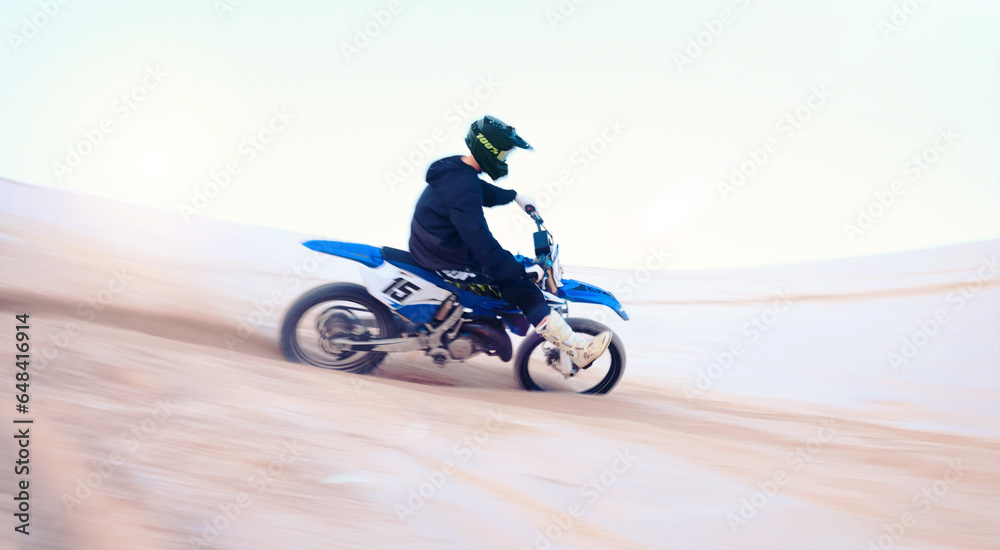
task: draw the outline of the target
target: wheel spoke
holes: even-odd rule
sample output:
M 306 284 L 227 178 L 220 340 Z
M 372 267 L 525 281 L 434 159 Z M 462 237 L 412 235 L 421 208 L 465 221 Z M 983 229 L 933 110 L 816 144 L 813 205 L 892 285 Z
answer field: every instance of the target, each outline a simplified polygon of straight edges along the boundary
M 309 309 L 302 315 L 296 328 L 296 340 L 307 361 L 313 364 L 334 368 L 347 369 L 360 363 L 368 356 L 370 352 L 344 351 L 331 342 L 336 339 L 365 340 L 378 337 L 377 323 L 373 313 L 362 306 L 340 300 L 320 303 Z M 315 342 L 315 345 L 305 346 L 306 342 Z
M 536 333 L 527 338 L 519 349 L 516 366 L 518 379 L 524 389 L 539 391 L 551 391 L 585 393 L 605 393 L 614 387 L 620 378 L 624 365 L 624 354 L 620 347 L 620 341 L 615 337 L 606 352 L 585 368 L 575 370 L 571 376 L 566 375 L 566 365 L 572 366 L 572 361 L 555 346 L 545 341 Z M 571 326 L 575 331 L 593 336 L 607 329 L 602 325 L 589 320 L 570 319 Z
M 385 357 L 385 352 L 364 352 L 345 350 L 343 346 L 333 343 L 338 340 L 369 341 L 375 339 L 390 338 L 395 322 L 390 311 L 374 299 L 361 286 L 346 284 L 334 284 L 316 289 L 299 299 L 286 316 L 282 329 L 282 346 L 286 356 L 292 359 L 321 367 L 354 372 L 366 372 L 376 366 Z

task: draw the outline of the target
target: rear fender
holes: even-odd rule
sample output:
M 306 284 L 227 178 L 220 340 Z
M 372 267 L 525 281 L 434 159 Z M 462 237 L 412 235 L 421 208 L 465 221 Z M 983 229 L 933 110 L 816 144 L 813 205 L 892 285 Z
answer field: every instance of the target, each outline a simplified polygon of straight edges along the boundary
M 302 243 L 306 247 L 316 251 L 356 261 L 370 268 L 375 268 L 383 264 L 384 260 L 380 249 L 376 247 L 362 244 L 333 241 L 319 240 L 313 240 Z
M 434 283 L 385 261 L 380 249 L 369 245 L 331 241 L 307 241 L 304 245 L 312 250 L 356 261 L 370 269 L 361 269 L 361 276 L 370 294 L 399 314 L 414 323 L 425 323 L 429 322 L 442 302 L 451 296 L 451 292 L 441 288 Z

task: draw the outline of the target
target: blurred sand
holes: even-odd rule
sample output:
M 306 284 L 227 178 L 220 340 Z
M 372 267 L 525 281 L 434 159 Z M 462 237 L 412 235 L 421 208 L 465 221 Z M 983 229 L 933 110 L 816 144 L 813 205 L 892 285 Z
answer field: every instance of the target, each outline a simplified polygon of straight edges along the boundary
M 197 219 L 189 225 L 177 216 L 1 180 L 0 185 L 0 310 L 5 318 L 2 378 L 12 379 L 14 314 L 29 313 L 33 361 L 31 375 L 31 536 L 17 534 L 9 512 L 0 539 L 2 548 L 299 548 L 810 548 L 1000 548 L 1000 291 L 996 274 L 983 277 L 961 309 L 947 297 L 997 256 L 997 241 L 892 256 L 762 269 L 696 273 L 657 273 L 625 300 L 632 322 L 608 321 L 622 336 L 629 358 L 623 382 L 607 397 L 530 394 L 515 389 L 510 366 L 489 357 L 441 369 L 419 354 L 396 355 L 372 376 L 351 375 L 285 362 L 278 352 L 275 328 L 290 301 L 313 286 L 336 278 L 356 280 L 356 268 L 347 262 L 311 260 L 298 235 Z M 940 308 L 950 317 L 907 364 L 894 371 L 885 358 Z M 785 287 L 794 298 L 791 307 L 758 339 L 749 339 L 740 326 L 763 313 Z M 736 340 L 748 351 L 692 399 L 697 379 Z M 14 439 L 0 441 L 3 501 L 12 503 Z M 570 276 L 613 288 L 625 273 L 571 268 Z M 15 418 L 13 390 L 9 386 L 0 403 Z

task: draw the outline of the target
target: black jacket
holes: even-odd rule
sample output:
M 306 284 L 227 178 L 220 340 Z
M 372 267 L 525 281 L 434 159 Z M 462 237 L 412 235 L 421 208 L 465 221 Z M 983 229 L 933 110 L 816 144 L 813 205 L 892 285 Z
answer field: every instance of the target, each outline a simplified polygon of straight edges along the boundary
M 500 188 L 480 179 L 476 170 L 462 161 L 460 155 L 437 160 L 428 169 L 426 179 L 428 185 L 418 200 L 411 225 L 409 244 L 410 252 L 419 264 L 428 269 L 441 270 L 451 269 L 481 271 L 501 282 L 522 278 L 524 272 L 523 266 L 509 252 L 502 248 L 489 229 L 482 208 L 506 204 L 514 200 L 516 192 Z

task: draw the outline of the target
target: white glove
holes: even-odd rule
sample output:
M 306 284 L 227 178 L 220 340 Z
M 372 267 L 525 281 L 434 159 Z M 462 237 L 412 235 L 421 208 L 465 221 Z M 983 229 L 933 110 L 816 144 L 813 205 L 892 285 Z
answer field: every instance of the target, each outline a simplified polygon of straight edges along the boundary
M 542 280 L 544 275 L 544 269 L 540 265 L 534 264 L 529 267 L 525 268 L 525 272 L 527 273 L 529 280 L 536 283 Z
M 515 202 L 521 209 L 526 211 L 527 206 L 533 206 L 537 211 L 537 206 L 532 198 L 528 196 L 521 193 L 517 193 L 514 200 Z

